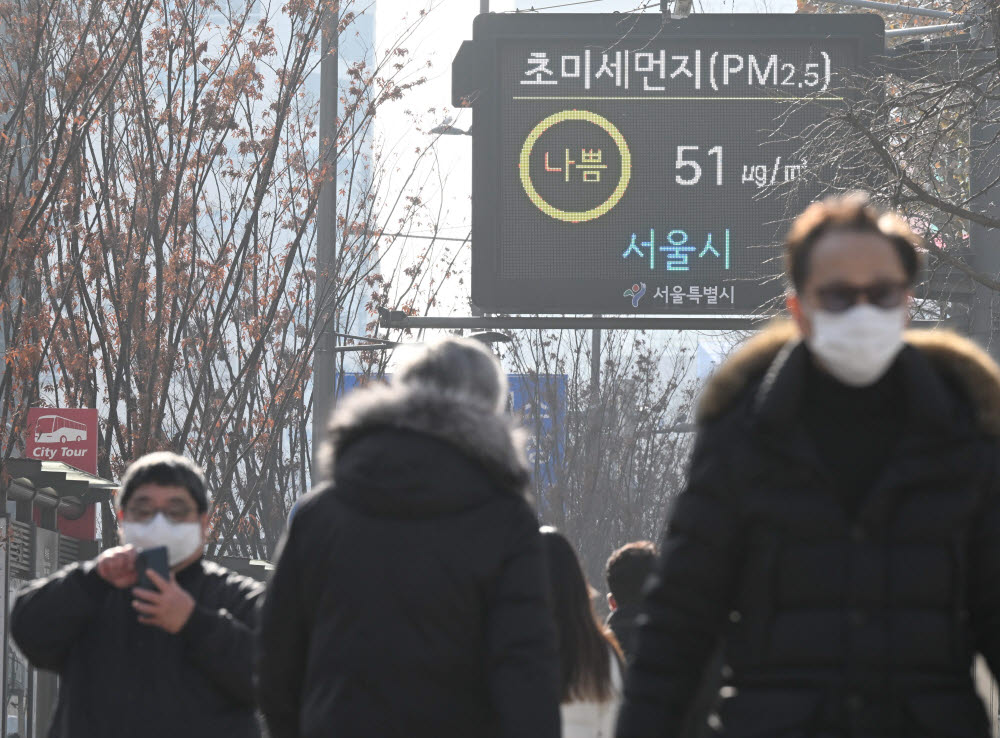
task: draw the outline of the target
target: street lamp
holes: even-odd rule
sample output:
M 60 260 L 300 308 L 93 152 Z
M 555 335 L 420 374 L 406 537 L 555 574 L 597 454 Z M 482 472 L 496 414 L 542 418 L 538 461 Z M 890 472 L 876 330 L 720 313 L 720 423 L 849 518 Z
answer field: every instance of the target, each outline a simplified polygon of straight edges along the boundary
M 672 20 L 687 18 L 690 14 L 693 2 L 693 0 L 661 0 L 661 10 L 665 17 L 668 12 L 668 5 L 673 1 L 673 10 L 669 12 Z
M 472 132 L 471 129 L 467 130 L 455 127 L 445 123 L 432 128 L 428 133 L 439 135 L 464 136 L 471 136 Z
M 491 330 L 470 333 L 467 337 L 480 342 L 484 344 L 489 345 L 496 343 L 508 343 L 512 341 L 512 337 L 508 334 L 499 331 Z
M 486 330 L 470 333 L 467 337 L 478 341 L 487 345 L 498 343 L 508 343 L 512 341 L 512 337 L 508 334 L 497 330 Z M 398 310 L 393 310 L 378 307 L 379 323 L 380 327 L 388 328 L 394 325 L 405 321 L 408 317 L 404 311 Z

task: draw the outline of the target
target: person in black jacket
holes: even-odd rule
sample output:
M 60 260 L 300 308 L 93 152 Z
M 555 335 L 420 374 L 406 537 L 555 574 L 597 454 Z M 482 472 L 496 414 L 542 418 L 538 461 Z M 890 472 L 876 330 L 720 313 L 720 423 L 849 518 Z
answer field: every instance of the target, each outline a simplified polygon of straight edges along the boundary
M 163 452 L 140 457 L 125 473 L 119 497 L 125 546 L 106 550 L 94 561 L 69 565 L 48 578 L 35 581 L 20 593 L 12 611 L 11 632 L 18 647 L 35 667 L 59 672 L 61 688 L 49 738 L 241 738 L 260 735 L 254 708 L 252 676 L 256 600 L 262 592 L 262 585 L 201 559 L 208 526 L 208 498 L 201 469 L 182 457 Z M 169 581 L 151 572 L 157 591 L 136 588 L 136 548 L 166 546 L 171 572 Z
M 613 632 L 627 661 L 631 660 L 634 653 L 637 624 L 642 597 L 643 587 L 653 569 L 656 556 L 655 545 L 649 541 L 636 541 L 625 545 L 615 550 L 606 562 L 605 575 L 609 591 L 607 599 L 611 611 L 607 619 L 607 624 Z
M 917 239 L 900 218 L 878 212 L 860 197 L 814 203 L 794 224 L 787 239 L 788 270 L 795 292 L 788 302 L 795 323 L 778 325 L 757 336 L 718 371 L 702 396 L 699 432 L 687 487 L 675 503 L 650 590 L 617 730 L 619 738 L 677 736 L 717 645 L 721 643 L 720 700 L 710 722 L 715 734 L 735 738 L 770 736 L 909 738 L 921 736 L 988 738 L 990 728 L 970 672 L 974 654 L 983 653 L 994 674 L 1000 673 L 1000 448 L 1000 370 L 975 344 L 944 331 L 904 332 L 909 296 L 919 270 Z
M 258 698 L 273 738 L 311 738 L 334 735 L 341 738 L 559 738 L 560 682 L 554 619 L 547 601 L 547 574 L 536 516 L 524 497 L 529 474 L 521 439 L 504 413 L 507 379 L 486 349 L 469 340 L 450 339 L 424 348 L 395 373 L 391 386 L 358 390 L 342 404 L 332 421 L 326 461 L 333 478 L 301 500 L 291 521 L 262 607 Z

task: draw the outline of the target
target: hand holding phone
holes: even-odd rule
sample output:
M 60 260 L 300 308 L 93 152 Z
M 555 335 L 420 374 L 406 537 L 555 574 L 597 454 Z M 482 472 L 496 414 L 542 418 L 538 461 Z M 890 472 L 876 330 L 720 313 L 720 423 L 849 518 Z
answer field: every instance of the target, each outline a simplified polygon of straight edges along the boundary
M 169 569 L 166 546 L 142 550 L 137 557 L 136 568 L 138 575 L 138 586 L 132 591 L 133 597 L 132 605 L 138 614 L 139 622 L 151 626 L 157 627 L 171 634 L 177 634 L 185 625 L 196 607 L 196 603 L 192 595 L 182 588 L 172 576 Z

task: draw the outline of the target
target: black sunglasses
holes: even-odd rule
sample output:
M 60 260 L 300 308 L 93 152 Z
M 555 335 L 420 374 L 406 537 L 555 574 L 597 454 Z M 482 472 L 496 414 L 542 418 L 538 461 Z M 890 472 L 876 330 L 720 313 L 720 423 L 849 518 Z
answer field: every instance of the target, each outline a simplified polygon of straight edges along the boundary
M 837 313 L 846 311 L 857 304 L 862 296 L 867 304 L 883 309 L 893 309 L 903 304 L 908 288 L 908 284 L 904 282 L 878 282 L 871 285 L 860 287 L 842 284 L 837 284 L 816 288 L 819 305 L 825 311 Z

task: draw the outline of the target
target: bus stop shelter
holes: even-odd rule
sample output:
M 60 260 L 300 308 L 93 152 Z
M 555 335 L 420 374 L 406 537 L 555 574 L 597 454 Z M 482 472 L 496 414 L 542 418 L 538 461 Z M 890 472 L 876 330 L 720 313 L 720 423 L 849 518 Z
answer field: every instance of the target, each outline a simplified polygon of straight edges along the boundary
M 60 534 L 59 519 L 77 520 L 90 508 L 112 498 L 118 487 L 117 483 L 76 469 L 62 462 L 30 459 L 11 459 L 6 463 L 1 484 L 6 508 L 0 518 L 0 592 L 3 635 L 3 699 L 0 703 L 0 718 L 4 736 L 17 736 L 21 738 L 45 738 L 54 710 L 58 684 L 56 674 L 33 669 L 9 639 L 9 613 L 18 590 L 30 580 L 48 575 L 75 561 L 89 560 L 98 554 L 97 540 L 83 540 Z

